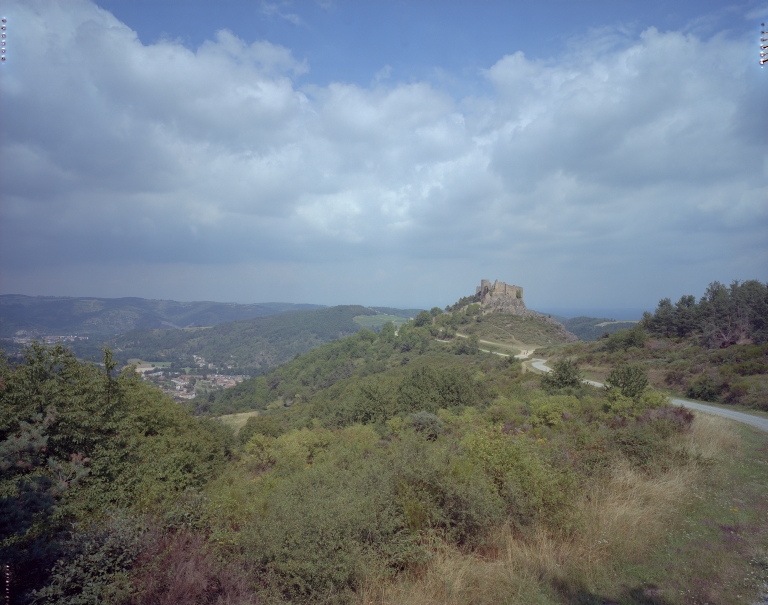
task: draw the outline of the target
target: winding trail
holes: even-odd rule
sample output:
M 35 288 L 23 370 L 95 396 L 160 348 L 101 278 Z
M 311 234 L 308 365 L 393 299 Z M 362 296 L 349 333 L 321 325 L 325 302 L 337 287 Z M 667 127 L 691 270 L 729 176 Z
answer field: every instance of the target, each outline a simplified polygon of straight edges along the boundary
M 508 343 L 503 343 L 487 340 L 479 339 L 479 343 L 483 343 L 507 349 L 520 349 L 521 353 L 514 355 L 515 358 L 522 359 L 528 358 L 535 350 L 536 346 L 523 344 L 517 344 L 513 345 Z M 480 351 L 494 354 L 505 357 L 512 357 L 513 355 L 480 348 Z M 462 338 L 469 338 L 468 335 L 456 332 L 456 336 Z M 441 342 L 451 342 L 445 340 L 435 339 Z
M 705 413 L 719 416 L 750 425 L 764 431 L 768 432 L 768 418 L 764 418 L 745 413 L 716 407 L 678 398 L 672 398 L 671 403 L 675 405 L 682 406 Z M 546 367 L 544 359 L 533 359 L 530 364 L 536 369 L 543 372 L 550 372 L 552 368 Z M 603 384 L 595 381 L 585 380 L 583 381 L 595 387 L 603 387 Z

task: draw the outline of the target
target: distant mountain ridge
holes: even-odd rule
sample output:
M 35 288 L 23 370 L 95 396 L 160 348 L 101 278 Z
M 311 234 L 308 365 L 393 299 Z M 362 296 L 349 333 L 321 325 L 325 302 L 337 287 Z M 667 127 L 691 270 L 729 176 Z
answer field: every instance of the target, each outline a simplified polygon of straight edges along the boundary
M 322 309 L 324 305 L 284 303 L 260 303 L 250 304 L 224 303 L 208 301 L 183 302 L 137 298 L 53 297 L 14 295 L 0 295 L 0 337 L 10 337 L 23 330 L 31 335 L 75 334 L 106 338 L 140 328 L 177 328 L 215 325 L 226 322 L 255 318 L 291 310 L 303 310 Z

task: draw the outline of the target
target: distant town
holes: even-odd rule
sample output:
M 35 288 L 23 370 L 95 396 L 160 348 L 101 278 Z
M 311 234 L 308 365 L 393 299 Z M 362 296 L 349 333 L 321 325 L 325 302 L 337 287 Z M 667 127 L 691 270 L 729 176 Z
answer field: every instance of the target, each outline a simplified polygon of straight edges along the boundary
M 13 337 L 8 337 L 0 339 L 0 340 L 11 341 L 15 344 L 24 345 L 28 345 L 35 341 L 45 344 L 55 344 L 61 342 L 68 342 L 85 341 L 89 340 L 89 336 L 67 335 L 38 335 L 29 333 L 22 330 L 17 332 Z
M 222 370 L 232 368 L 224 363 L 221 369 L 215 364 L 207 362 L 202 356 L 194 355 L 195 370 L 192 374 L 192 368 L 185 368 L 181 371 L 171 370 L 168 362 L 147 362 L 139 360 L 135 363 L 136 371 L 141 374 L 143 379 L 151 382 L 168 395 L 179 401 L 194 399 L 198 397 L 208 397 L 212 399 L 217 391 L 230 388 L 249 377 L 244 375 L 233 375 L 218 373 Z
M 150 362 L 142 360 L 130 360 L 126 368 L 133 365 L 144 380 L 152 383 L 175 400 L 180 402 L 201 397 L 212 399 L 217 391 L 233 387 L 250 376 L 227 374 L 226 370 L 232 369 L 231 365 L 210 363 L 203 356 L 193 355 L 194 367 L 171 369 L 171 362 Z M 42 335 L 21 330 L 11 337 L 0 338 L 0 341 L 12 342 L 17 345 L 27 346 L 35 342 L 48 345 L 60 343 L 71 343 L 90 340 L 88 336 L 72 335 Z

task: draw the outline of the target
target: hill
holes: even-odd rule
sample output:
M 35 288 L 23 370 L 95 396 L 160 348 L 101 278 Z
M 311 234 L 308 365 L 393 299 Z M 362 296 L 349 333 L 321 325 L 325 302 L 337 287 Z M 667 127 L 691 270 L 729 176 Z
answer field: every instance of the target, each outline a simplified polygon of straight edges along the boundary
M 669 406 L 661 392 L 594 389 L 558 366 L 546 378 L 524 371 L 519 360 L 481 352 L 477 335 L 450 339 L 451 326 L 481 326 L 494 341 L 551 336 L 544 327 L 523 334 L 499 322 L 506 332 L 492 333 L 493 320 L 508 321 L 503 314 L 478 315 L 474 304 L 454 313 L 424 312 L 398 328 L 386 323 L 378 334 L 366 329 L 321 345 L 269 372 L 222 393 L 214 405 L 223 410 L 241 403 L 254 410 L 237 436 L 211 418 L 196 418 L 129 371 L 119 376 L 78 361 L 58 347 L 49 350 L 34 344 L 20 364 L 0 363 L 0 455 L 3 468 L 0 528 L 12 602 L 119 602 L 162 603 L 182 602 L 415 605 L 422 603 L 516 604 L 754 602 L 768 577 L 765 561 L 765 436 Z M 626 353 L 639 348 L 641 325 L 627 338 L 620 332 L 598 343 L 557 344 L 552 348 L 626 345 Z M 361 307 L 324 309 L 328 327 L 353 322 Z M 200 336 L 217 328 L 174 331 Z
M 322 305 L 283 303 L 268 303 L 246 304 L 211 302 L 182 302 L 136 298 L 49 297 L 14 295 L 0 295 L 0 337 L 11 337 L 21 330 L 32 336 L 77 334 L 94 338 L 106 338 L 140 328 L 173 328 L 216 325 L 225 322 L 264 316 L 291 310 L 320 309 Z
M 757 281 L 735 282 L 728 288 L 716 282 L 710 285 L 705 294 L 697 301 L 693 295 L 683 296 L 674 306 L 669 299 L 661 299 L 654 314 L 647 313 L 641 322 L 629 330 L 620 330 L 596 342 L 575 344 L 549 351 L 554 357 L 575 357 L 591 379 L 603 380 L 616 364 L 634 364 L 646 372 L 653 386 L 675 395 L 715 403 L 738 405 L 768 411 L 768 287 Z
M 398 328 L 385 327 L 378 335 L 368 331 L 318 347 L 267 374 L 225 392 L 216 405 L 246 404 L 262 411 L 240 430 L 238 438 L 245 447 L 241 470 L 228 476 L 226 486 L 240 481 L 247 486 L 231 491 L 244 501 L 279 491 L 270 508 L 244 514 L 290 545 L 277 556 L 291 586 L 309 587 L 322 574 L 325 586 L 344 586 L 354 575 L 364 539 L 388 544 L 389 506 L 402 513 L 411 532 L 433 539 L 423 556 L 434 563 L 405 563 L 405 569 L 418 568 L 420 574 L 396 573 L 393 585 L 375 573 L 371 584 L 358 585 L 350 602 L 367 603 L 373 590 L 386 594 L 375 603 L 442 602 L 446 576 L 456 597 L 445 602 L 502 603 L 508 587 L 498 569 L 551 570 L 516 588 L 516 603 L 533 603 L 540 594 L 552 595 L 545 603 L 600 602 L 635 602 L 652 576 L 655 594 L 668 595 L 696 580 L 669 580 L 668 561 L 677 548 L 686 553 L 677 560 L 683 578 L 707 577 L 720 586 L 738 569 L 749 569 L 748 556 L 734 557 L 721 530 L 678 538 L 670 545 L 662 538 L 678 527 L 699 526 L 716 516 L 724 524 L 734 508 L 699 503 L 697 490 L 756 504 L 763 495 L 753 488 L 716 478 L 699 460 L 700 455 L 727 474 L 760 469 L 746 453 L 734 467 L 726 465 L 738 440 L 720 420 L 692 418 L 687 412 L 666 407 L 662 396 L 650 390 L 636 401 L 586 386 L 549 388 L 534 374 L 522 373 L 520 363 L 435 338 L 440 318 L 483 327 L 485 337 L 511 343 L 523 334 L 508 327 L 509 314 L 488 314 L 478 323 L 471 304 L 460 314 L 445 314 L 417 327 L 417 319 Z M 290 598 L 310 603 L 323 601 L 308 588 L 288 588 Z M 399 562 L 410 542 L 378 548 Z M 741 531 L 747 551 L 755 553 L 761 542 Z M 325 535 L 345 531 L 344 538 L 327 545 Z M 706 539 L 711 557 L 694 557 Z M 526 340 L 553 335 L 533 330 L 525 334 Z M 758 470 L 760 488 L 768 482 L 766 469 Z M 466 587 L 459 568 L 474 574 Z M 597 343 L 566 344 L 557 347 L 592 346 Z M 496 509 L 496 493 L 506 500 Z M 329 580 L 340 571 L 345 580 Z
M 153 361 L 171 361 L 175 367 L 194 366 L 200 363 L 194 356 L 202 357 L 205 363 L 212 363 L 219 367 L 231 366 L 245 373 L 258 373 L 286 362 L 297 355 L 326 342 L 355 333 L 362 328 L 354 317 L 377 315 L 375 311 L 362 306 L 350 305 L 303 311 L 286 311 L 256 318 L 224 323 L 205 328 L 161 329 L 143 328 L 109 339 L 108 343 L 119 360 L 138 359 Z
M 580 340 L 587 341 L 595 341 L 607 334 L 611 334 L 620 330 L 631 329 L 638 321 L 617 321 L 613 319 L 605 318 L 596 318 L 583 316 L 572 318 L 567 318 L 556 316 L 551 316 L 565 326 L 567 330 L 577 336 Z
M 421 363 L 464 366 L 468 363 L 475 363 L 480 350 L 471 337 L 487 338 L 495 342 L 510 345 L 509 352 L 516 353 L 526 347 L 558 344 L 577 340 L 557 322 L 528 310 L 525 315 L 502 313 L 480 314 L 479 305 L 475 304 L 449 313 L 431 313 L 423 311 L 414 319 L 395 328 L 394 323 L 385 324 L 378 337 L 366 329 L 358 334 L 360 340 L 346 339 L 326 344 L 281 366 L 265 376 L 253 378 L 219 394 L 213 405 L 197 409 L 218 414 L 267 409 L 273 403 L 293 405 L 295 401 L 308 402 L 328 396 L 334 398 L 333 407 L 346 396 L 330 388 L 337 384 L 357 385 L 357 381 L 373 374 L 387 373 L 391 376 L 399 376 Z M 489 363 L 514 364 L 515 359 L 492 356 Z M 378 343 L 376 348 L 369 346 L 372 341 Z
M 525 345 L 536 345 L 541 346 L 575 341 L 578 339 L 557 321 L 529 312 L 525 315 L 498 313 L 493 313 L 485 315 L 478 315 L 471 321 L 466 324 L 454 323 L 455 327 L 460 333 L 475 334 L 481 338 L 525 348 Z

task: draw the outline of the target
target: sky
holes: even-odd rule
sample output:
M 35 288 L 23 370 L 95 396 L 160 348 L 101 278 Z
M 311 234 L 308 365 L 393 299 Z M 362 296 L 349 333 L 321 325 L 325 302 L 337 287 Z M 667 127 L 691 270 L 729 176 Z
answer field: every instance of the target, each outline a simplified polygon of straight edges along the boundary
M 488 1 L 354 1 L 2 0 L 0 11 L 7 20 L 6 59 L 0 66 L 0 294 L 11 294 L 372 305 L 426 308 L 449 305 L 487 279 L 523 286 L 527 306 L 536 309 L 651 309 L 661 298 L 703 293 L 709 282 L 768 278 L 768 70 L 759 66 L 760 23 L 768 20 L 768 2 L 596 0 Z

